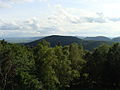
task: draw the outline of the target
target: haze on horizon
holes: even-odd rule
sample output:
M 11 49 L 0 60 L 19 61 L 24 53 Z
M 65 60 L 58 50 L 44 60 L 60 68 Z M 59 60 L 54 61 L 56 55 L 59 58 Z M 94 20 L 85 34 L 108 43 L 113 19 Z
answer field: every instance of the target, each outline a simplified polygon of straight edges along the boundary
M 115 37 L 120 36 L 120 0 L 0 0 L 0 37 L 4 36 L 7 37 L 34 37 L 39 36 L 58 35 L 63 35 L 82 36 L 102 36 Z

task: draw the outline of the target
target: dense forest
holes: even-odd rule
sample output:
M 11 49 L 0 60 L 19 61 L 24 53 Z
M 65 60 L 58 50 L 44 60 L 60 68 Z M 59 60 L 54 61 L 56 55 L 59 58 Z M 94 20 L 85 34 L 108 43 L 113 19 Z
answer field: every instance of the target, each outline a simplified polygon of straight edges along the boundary
M 76 43 L 73 43 L 69 45 L 63 46 L 58 42 L 58 44 L 54 47 L 50 47 L 50 43 L 46 42 L 48 41 L 43 40 L 36 45 L 38 46 L 30 47 L 24 45 L 16 44 L 12 44 L 8 43 L 3 40 L 1 41 L 0 42 L 0 90 L 119 90 L 120 88 L 120 44 L 117 43 L 110 46 L 110 45 L 105 44 L 101 45 L 93 50 L 94 51 L 88 51 L 83 48 L 83 46 Z

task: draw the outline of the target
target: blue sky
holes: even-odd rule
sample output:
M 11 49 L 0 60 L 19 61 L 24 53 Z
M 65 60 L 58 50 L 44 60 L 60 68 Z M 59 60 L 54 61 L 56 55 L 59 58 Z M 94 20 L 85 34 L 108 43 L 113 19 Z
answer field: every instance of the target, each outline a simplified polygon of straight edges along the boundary
M 56 34 L 59 35 L 63 35 L 82 36 L 107 36 L 111 37 L 120 36 L 120 0 L 0 0 L 0 37 L 26 37 L 43 36 Z

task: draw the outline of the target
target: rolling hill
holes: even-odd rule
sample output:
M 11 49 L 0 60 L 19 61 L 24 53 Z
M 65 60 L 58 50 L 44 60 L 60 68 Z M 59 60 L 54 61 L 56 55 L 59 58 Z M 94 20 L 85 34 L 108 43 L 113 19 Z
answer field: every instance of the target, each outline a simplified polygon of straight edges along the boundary
M 68 45 L 75 42 L 75 43 L 79 43 L 83 41 L 83 40 L 76 37 L 70 36 L 65 36 L 51 35 L 53 36 L 48 36 L 44 38 L 31 42 L 26 45 L 34 46 L 37 45 L 40 41 L 45 40 L 49 42 L 50 42 L 51 46 L 54 47 L 55 46 L 60 42 L 62 46 L 67 45 Z
M 99 36 L 95 37 L 88 37 L 84 38 L 84 40 L 88 40 L 101 41 L 111 41 L 111 39 L 107 37 L 102 36 Z
M 113 38 L 112 41 L 115 42 L 120 42 L 120 37 L 115 37 L 117 38 Z
M 112 42 L 100 41 L 96 41 L 88 40 L 90 41 L 80 39 L 76 37 L 70 36 L 63 36 L 54 35 L 46 37 L 45 37 L 41 39 L 37 40 L 34 41 L 26 44 L 24 45 L 31 46 L 35 46 L 40 42 L 43 40 L 45 40 L 49 42 L 50 42 L 52 48 L 53 47 L 55 46 L 60 42 L 62 46 L 68 45 L 72 43 L 77 43 L 83 45 L 83 47 L 87 50 L 92 50 L 100 45 L 104 43 L 107 44 L 112 44 Z

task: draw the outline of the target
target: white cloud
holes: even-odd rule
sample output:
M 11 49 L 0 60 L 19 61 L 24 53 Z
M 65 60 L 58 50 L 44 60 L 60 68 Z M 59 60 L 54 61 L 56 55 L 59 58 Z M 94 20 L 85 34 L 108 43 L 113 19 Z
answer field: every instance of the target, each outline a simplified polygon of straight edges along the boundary
M 9 2 L 13 2 L 17 3 L 22 2 L 32 2 L 36 1 L 45 2 L 49 0 L 8 0 Z
M 0 0 L 0 8 L 8 8 L 12 7 L 13 4 L 21 3 L 25 3 L 25 2 L 29 3 L 37 1 L 40 2 L 47 2 L 49 0 Z
M 104 16 L 104 13 L 98 12 L 91 12 L 83 9 L 71 8 L 64 8 L 60 5 L 59 5 L 51 7 L 50 5 L 50 8 L 54 10 L 52 14 L 51 12 L 51 15 L 43 19 L 38 17 L 38 18 L 36 17 L 25 20 L 14 20 L 12 21 L 0 20 L 0 31 L 4 32 L 8 35 L 13 35 L 13 34 L 17 36 L 28 36 L 45 35 L 59 34 L 66 35 L 71 35 L 88 36 L 101 35 L 105 35 L 112 36 L 119 35 L 120 33 L 119 34 L 120 26 L 119 28 L 120 22 L 120 18 L 109 18 Z
M 10 8 L 11 6 L 11 5 L 5 2 L 1 1 L 0 2 L 0 8 Z
M 97 12 L 92 12 L 82 9 L 80 10 L 76 8 L 64 8 L 60 5 L 58 5 L 56 6 L 57 12 L 54 16 L 50 18 L 52 24 L 53 21 L 55 26 L 56 25 L 57 27 L 61 27 L 62 28 L 61 32 L 64 32 L 64 34 L 78 35 L 82 35 L 85 36 L 83 35 L 90 36 L 99 35 L 112 36 L 119 35 L 120 33 L 119 34 L 120 26 L 119 28 L 120 23 L 120 19 L 119 17 L 115 18 L 111 17 L 105 17 L 103 13 L 99 12 L 95 13 Z

